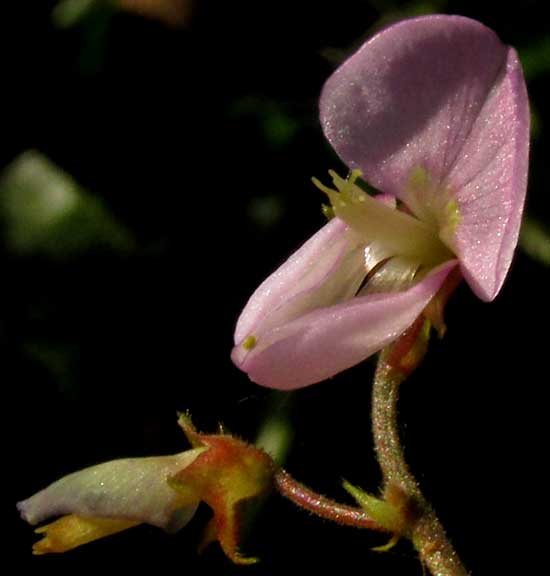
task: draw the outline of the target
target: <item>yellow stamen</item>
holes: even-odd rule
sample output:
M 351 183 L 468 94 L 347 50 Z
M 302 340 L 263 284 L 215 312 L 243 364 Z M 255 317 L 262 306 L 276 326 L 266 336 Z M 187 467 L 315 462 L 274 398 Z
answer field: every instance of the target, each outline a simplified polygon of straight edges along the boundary
M 400 210 L 395 209 L 365 193 L 356 183 L 361 171 L 353 170 L 347 180 L 342 178 L 333 171 L 329 171 L 336 189 L 329 188 L 314 178 L 313 183 L 329 197 L 335 216 L 343 220 L 357 233 L 362 236 L 367 244 L 376 243 L 384 248 L 389 256 L 401 256 L 430 268 L 452 258 L 452 254 L 439 238 L 436 226 L 418 219 Z
M 420 191 L 427 189 L 431 185 L 431 180 L 427 171 L 423 168 L 417 165 L 412 171 L 409 182 L 410 187 L 415 190 Z
M 439 231 L 439 237 L 452 251 L 454 242 L 453 240 L 456 229 L 462 220 L 458 203 L 453 196 L 451 189 L 435 182 L 423 167 L 415 167 L 411 173 L 406 192 L 406 201 L 414 214 L 419 218 Z

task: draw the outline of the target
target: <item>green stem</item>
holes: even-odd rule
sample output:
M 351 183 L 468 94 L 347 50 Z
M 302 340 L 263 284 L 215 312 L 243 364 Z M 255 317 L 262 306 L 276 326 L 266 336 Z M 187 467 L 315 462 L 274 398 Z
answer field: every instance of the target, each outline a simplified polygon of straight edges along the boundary
M 383 350 L 380 355 L 375 375 L 373 387 L 372 415 L 373 431 L 376 452 L 383 476 L 385 494 L 397 487 L 403 492 L 408 502 L 408 511 L 414 511 L 410 516 L 407 535 L 412 541 L 424 565 L 429 569 L 433 576 L 467 576 L 467 572 L 449 541 L 441 524 L 432 508 L 421 493 L 420 489 L 405 460 L 399 436 L 397 413 L 397 403 L 400 384 L 405 380 L 407 372 L 397 369 L 392 361 L 395 351 L 395 345 Z

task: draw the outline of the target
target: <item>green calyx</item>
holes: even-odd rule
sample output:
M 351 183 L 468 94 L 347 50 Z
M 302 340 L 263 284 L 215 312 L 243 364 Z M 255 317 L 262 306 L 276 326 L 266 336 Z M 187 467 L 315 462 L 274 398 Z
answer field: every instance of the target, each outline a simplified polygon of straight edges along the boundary
M 411 538 L 418 520 L 421 515 L 422 506 L 415 498 L 410 496 L 398 485 L 394 483 L 388 483 L 385 487 L 383 497 L 376 497 L 344 480 L 343 487 L 376 523 L 393 535 L 387 544 L 374 548 L 374 550 L 382 552 L 390 549 L 403 537 Z
M 347 481 L 343 481 L 343 488 L 348 492 L 373 520 L 389 532 L 396 534 L 402 534 L 404 530 L 404 524 L 402 515 L 400 510 L 394 505 L 381 498 L 374 496 L 351 484 Z

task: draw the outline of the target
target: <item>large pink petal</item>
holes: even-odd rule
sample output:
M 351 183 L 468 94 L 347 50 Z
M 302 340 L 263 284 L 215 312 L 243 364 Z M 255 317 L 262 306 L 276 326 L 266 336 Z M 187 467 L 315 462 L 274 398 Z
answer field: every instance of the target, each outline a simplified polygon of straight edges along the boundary
M 453 245 L 454 250 L 460 259 L 463 275 L 477 295 L 484 300 L 492 300 L 500 290 L 510 265 L 518 237 L 527 184 L 529 140 L 529 106 L 521 65 L 514 50 L 510 48 L 506 66 L 487 99 L 476 120 L 457 160 L 446 180 L 446 186 L 455 191 L 462 221 L 457 227 Z
M 339 301 L 349 299 L 354 295 L 366 273 L 363 248 L 354 235 L 341 220 L 334 218 L 313 236 L 257 288 L 247 303 L 238 320 L 234 337 L 237 345 L 250 335 L 258 337 L 275 326 L 283 324 L 317 307 L 331 305 Z
M 456 261 L 451 261 L 434 270 L 422 281 L 408 290 L 401 292 L 373 294 L 354 298 L 350 301 L 314 311 L 286 324 L 274 327 L 270 332 L 264 334 L 258 346 L 244 354 L 241 348 L 234 348 L 233 358 L 254 382 L 268 387 L 289 390 L 309 385 L 333 376 L 337 373 L 360 362 L 394 340 L 412 324 L 438 290 L 452 268 L 456 265 Z
M 474 125 L 505 64 L 508 50 L 492 31 L 478 22 L 463 17 L 435 15 L 400 22 L 380 32 L 367 42 L 330 77 L 323 89 L 320 102 L 321 121 L 328 140 L 349 167 L 361 169 L 366 179 L 377 188 L 406 200 L 406 191 L 413 169 L 421 167 L 427 170 L 436 182 L 441 181 L 448 173 L 460 155 Z

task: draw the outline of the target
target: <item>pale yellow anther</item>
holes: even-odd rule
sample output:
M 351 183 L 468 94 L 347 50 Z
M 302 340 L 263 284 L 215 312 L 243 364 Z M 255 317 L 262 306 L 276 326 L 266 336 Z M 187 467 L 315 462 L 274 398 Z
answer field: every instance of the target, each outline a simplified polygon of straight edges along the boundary
M 428 173 L 423 167 L 417 166 L 412 171 L 409 182 L 409 186 L 413 189 L 420 190 L 424 190 L 428 188 L 431 184 L 431 180 Z
M 462 218 L 457 201 L 453 199 L 446 204 L 444 212 L 445 212 L 447 226 L 449 226 L 454 231 L 460 222 L 461 224 Z
M 454 197 L 451 189 L 443 184 L 439 184 L 433 180 L 428 171 L 422 167 L 418 166 L 411 171 L 406 191 L 406 201 L 409 207 L 416 216 L 434 228 L 443 242 L 452 249 L 454 236 L 457 227 L 462 221 L 458 203 Z
M 257 338 L 253 335 L 248 335 L 244 340 L 242 344 L 242 347 L 246 350 L 251 350 L 255 347 L 257 343 Z

